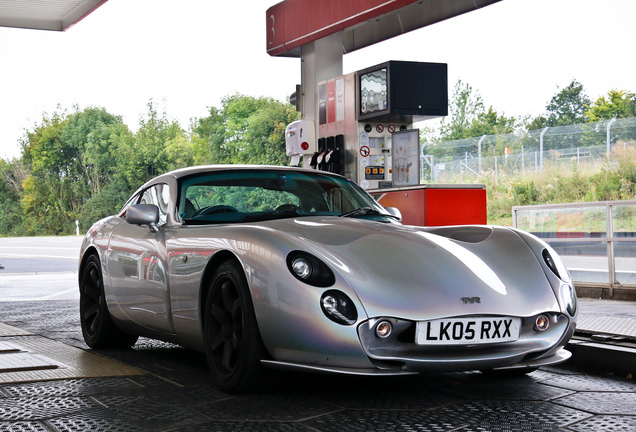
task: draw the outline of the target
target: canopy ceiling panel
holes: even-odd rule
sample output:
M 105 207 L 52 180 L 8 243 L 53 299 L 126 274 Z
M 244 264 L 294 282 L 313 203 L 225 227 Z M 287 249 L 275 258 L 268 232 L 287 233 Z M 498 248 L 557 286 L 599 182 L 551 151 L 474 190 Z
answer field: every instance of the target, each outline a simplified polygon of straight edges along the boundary
M 30 29 L 35 29 L 59 31 L 65 31 L 108 0 L 0 0 L 0 26 Z

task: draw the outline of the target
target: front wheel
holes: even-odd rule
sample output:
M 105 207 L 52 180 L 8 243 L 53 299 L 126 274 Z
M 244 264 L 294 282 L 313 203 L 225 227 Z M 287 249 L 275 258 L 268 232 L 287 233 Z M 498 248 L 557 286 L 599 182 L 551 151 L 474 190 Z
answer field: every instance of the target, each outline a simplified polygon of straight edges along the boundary
M 99 258 L 94 254 L 88 257 L 81 275 L 80 284 L 80 321 L 84 340 L 88 346 L 95 349 L 114 348 L 128 348 L 135 344 L 138 337 L 124 333 L 117 328 L 112 321 L 106 304 L 101 270 Z
M 221 390 L 236 393 L 255 389 L 261 384 L 264 373 L 260 360 L 266 357 L 266 351 L 260 335 L 246 278 L 240 265 L 233 259 L 222 264 L 213 275 L 204 311 L 204 332 L 207 362 L 214 380 Z

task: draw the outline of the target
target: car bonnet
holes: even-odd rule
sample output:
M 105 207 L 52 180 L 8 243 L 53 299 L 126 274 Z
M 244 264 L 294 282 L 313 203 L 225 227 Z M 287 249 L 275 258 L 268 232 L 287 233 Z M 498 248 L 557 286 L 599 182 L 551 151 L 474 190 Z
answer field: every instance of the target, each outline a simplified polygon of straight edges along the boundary
M 481 315 L 501 315 L 528 316 L 547 311 L 559 311 L 558 303 L 547 278 L 535 255 L 515 232 L 507 228 L 479 227 L 452 227 L 441 229 L 429 229 L 345 218 L 298 218 L 277 222 L 278 228 L 300 239 L 327 263 L 340 276 L 335 284 L 345 284 L 354 290 L 369 316 L 387 316 L 419 320 L 446 316 Z

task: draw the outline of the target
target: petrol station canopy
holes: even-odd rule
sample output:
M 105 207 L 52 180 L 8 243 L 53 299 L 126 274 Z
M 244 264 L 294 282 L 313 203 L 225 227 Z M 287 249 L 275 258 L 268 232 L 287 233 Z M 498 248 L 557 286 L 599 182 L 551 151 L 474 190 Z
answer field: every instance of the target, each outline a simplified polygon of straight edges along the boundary
M 2 0 L 0 3 L 0 27 L 8 27 L 60 31 L 65 31 L 108 0 Z
M 273 56 L 300 57 L 300 47 L 335 33 L 342 31 L 343 53 L 348 53 L 405 33 L 496 3 L 501 0 L 320 0 L 285 0 L 267 9 L 267 52 Z

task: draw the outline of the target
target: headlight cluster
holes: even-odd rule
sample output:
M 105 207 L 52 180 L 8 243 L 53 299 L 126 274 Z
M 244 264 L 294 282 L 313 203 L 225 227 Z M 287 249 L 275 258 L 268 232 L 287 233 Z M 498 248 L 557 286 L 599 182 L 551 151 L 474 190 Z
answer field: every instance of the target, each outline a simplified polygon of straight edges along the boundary
M 560 300 L 563 308 L 567 311 L 569 315 L 573 317 L 576 315 L 577 307 L 577 296 L 568 271 L 560 259 L 551 248 L 547 247 L 543 249 L 542 254 L 544 260 L 549 269 L 560 279 L 566 283 L 561 285 L 559 292 Z
M 320 304 L 323 312 L 328 318 L 337 323 L 345 325 L 353 325 L 357 320 L 357 311 L 355 306 L 349 297 L 345 294 L 336 290 L 329 290 L 322 295 Z
M 311 254 L 303 251 L 293 251 L 288 254 L 286 261 L 288 268 L 292 275 L 297 279 L 307 284 L 317 287 L 324 288 L 329 287 L 335 284 L 335 276 L 333 272 L 323 261 Z M 325 316 L 336 323 L 343 325 L 352 325 L 357 321 L 358 317 L 356 306 L 350 298 L 344 293 L 338 290 L 331 289 L 324 292 L 320 299 L 320 307 Z
M 551 271 L 558 277 L 562 280 L 566 282 L 570 282 L 570 276 L 568 271 L 554 250 L 546 246 L 542 251 L 542 256 L 546 264 Z
M 560 289 L 560 294 L 562 303 L 570 316 L 574 317 L 576 313 L 577 309 L 577 298 L 575 290 L 572 284 L 563 284 Z
M 334 274 L 328 266 L 316 257 L 306 252 L 300 251 L 291 251 L 287 257 L 287 265 L 291 273 L 299 280 L 310 285 L 318 287 L 327 287 L 332 286 L 335 282 L 335 278 Z
M 558 270 L 556 263 L 551 255 L 547 249 L 543 249 L 542 254 L 543 257 L 546 264 L 555 275 L 560 278 L 561 277 Z

